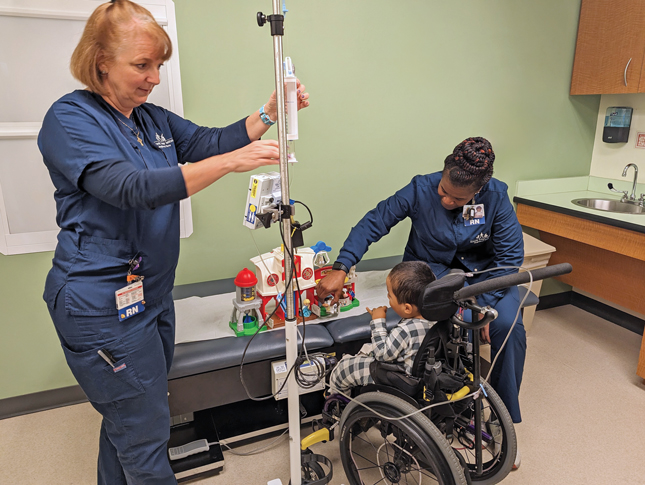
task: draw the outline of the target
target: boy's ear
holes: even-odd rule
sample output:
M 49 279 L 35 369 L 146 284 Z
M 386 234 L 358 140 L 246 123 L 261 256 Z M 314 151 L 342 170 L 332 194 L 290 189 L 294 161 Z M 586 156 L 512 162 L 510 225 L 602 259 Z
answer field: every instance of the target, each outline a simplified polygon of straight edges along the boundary
M 416 306 L 408 303 L 407 302 L 404 306 L 404 311 L 407 316 L 414 314 L 416 311 Z

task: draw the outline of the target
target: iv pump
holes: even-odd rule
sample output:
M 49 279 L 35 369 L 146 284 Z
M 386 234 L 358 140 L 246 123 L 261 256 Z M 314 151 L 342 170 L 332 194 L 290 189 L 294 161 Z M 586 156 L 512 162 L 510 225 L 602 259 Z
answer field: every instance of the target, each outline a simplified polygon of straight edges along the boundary
M 295 68 L 290 57 L 286 57 L 283 64 L 284 72 L 284 78 L 286 95 L 285 99 L 286 111 L 288 162 L 292 163 L 297 161 L 295 153 L 295 142 L 298 138 L 298 104 L 297 81 L 295 74 Z

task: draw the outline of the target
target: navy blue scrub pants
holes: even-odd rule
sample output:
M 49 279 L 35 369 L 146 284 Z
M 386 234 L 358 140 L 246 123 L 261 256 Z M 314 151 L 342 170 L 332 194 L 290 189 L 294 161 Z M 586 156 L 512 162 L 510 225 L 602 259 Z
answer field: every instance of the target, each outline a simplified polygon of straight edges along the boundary
M 175 315 L 172 295 L 168 294 L 152 306 L 146 306 L 145 311 L 120 323 L 117 315 L 103 316 L 72 316 L 65 309 L 66 288 L 62 287 L 57 297 L 54 309 L 50 312 L 63 348 L 69 367 L 94 408 L 103 416 L 100 434 L 98 465 L 98 485 L 164 485 L 177 483 L 168 461 L 167 446 L 170 431 L 169 418 L 167 374 L 171 366 L 174 348 Z M 114 368 L 98 355 L 98 349 L 106 349 L 116 360 Z
M 490 384 L 499 395 L 508 410 L 513 422 L 521 423 L 521 415 L 519 403 L 519 393 L 522 379 L 527 347 L 525 330 L 520 312 L 518 320 L 504 348 L 498 358 L 490 378 Z M 495 306 L 499 317 L 489 325 L 489 332 L 491 340 L 491 361 L 497 355 L 513 323 L 520 304 L 518 287 L 510 287 Z M 472 285 L 477 281 L 471 281 Z M 470 318 L 469 314 L 466 318 Z
M 519 393 L 522 380 L 527 344 L 525 330 L 520 312 L 517 322 L 506 344 L 498 358 L 492 373 L 490 383 L 499 395 L 506 406 L 514 423 L 521 423 L 521 416 L 519 402 Z M 491 341 L 491 359 L 495 358 L 509 331 L 519 308 L 519 292 L 516 286 L 506 290 L 505 296 L 494 306 L 498 313 L 498 318 L 490 324 L 489 330 Z

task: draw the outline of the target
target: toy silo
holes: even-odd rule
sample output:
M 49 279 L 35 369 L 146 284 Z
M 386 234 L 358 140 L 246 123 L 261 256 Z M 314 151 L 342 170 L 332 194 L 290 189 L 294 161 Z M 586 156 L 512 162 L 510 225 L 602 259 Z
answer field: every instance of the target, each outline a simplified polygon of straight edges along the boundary
M 255 300 L 256 296 L 256 286 L 258 281 L 254 273 L 245 267 L 243 270 L 239 272 L 234 280 L 234 283 L 236 287 L 236 296 L 237 302 L 242 303 Z

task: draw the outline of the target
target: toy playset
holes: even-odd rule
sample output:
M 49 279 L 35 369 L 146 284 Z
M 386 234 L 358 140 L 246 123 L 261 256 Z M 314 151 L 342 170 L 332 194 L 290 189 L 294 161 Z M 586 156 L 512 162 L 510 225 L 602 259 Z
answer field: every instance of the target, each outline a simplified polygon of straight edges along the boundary
M 236 297 L 233 301 L 234 308 L 229 324 L 237 336 L 252 335 L 259 327 L 263 330 L 283 327 L 285 323 L 285 302 L 283 297 L 285 289 L 284 258 L 284 251 L 281 246 L 272 251 L 250 259 L 255 267 L 255 274 L 245 267 L 234 280 L 236 288 Z M 327 253 L 331 249 L 320 240 L 315 246 L 295 249 L 293 257 L 295 269 L 293 273 L 294 283 L 294 299 L 299 322 L 317 319 L 331 319 L 338 315 L 339 311 L 347 311 L 358 306 L 360 302 L 356 297 L 355 290 L 356 274 L 353 266 L 346 278 L 342 295 L 337 304 L 330 305 L 331 296 L 320 302 L 316 292 L 316 284 L 332 270 Z M 265 321 L 267 326 L 262 327 Z

